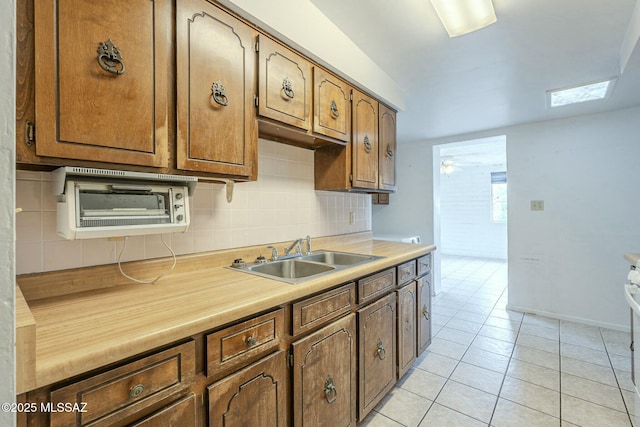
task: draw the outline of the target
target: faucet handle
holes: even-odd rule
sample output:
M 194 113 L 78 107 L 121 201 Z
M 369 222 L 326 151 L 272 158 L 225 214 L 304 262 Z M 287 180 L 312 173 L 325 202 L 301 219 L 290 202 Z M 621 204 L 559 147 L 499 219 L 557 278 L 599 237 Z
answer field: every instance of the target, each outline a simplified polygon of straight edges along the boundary
M 311 239 L 310 235 L 307 235 L 306 238 L 306 255 L 310 255 L 311 253 Z
M 271 249 L 272 253 L 271 257 L 271 261 L 273 261 L 277 260 L 279 256 L 278 253 L 277 248 L 273 246 L 267 246 L 268 249 Z

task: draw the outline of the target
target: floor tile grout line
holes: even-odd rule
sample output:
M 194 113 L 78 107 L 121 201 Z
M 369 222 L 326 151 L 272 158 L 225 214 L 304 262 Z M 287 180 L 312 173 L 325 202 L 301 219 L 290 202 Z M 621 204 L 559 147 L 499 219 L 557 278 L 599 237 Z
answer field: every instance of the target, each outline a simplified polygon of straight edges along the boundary
M 606 354 L 612 369 L 615 380 L 624 406 L 631 426 L 634 426 L 632 416 L 627 405 L 627 403 L 621 388 L 620 383 L 611 359 L 610 353 L 603 335 L 602 330 L 599 326 L 598 329 L 599 333 L 603 342 Z
M 524 314 L 519 324 L 518 329 L 516 336 L 516 342 L 514 342 L 512 348 L 504 375 L 503 375 L 499 390 L 498 391 L 498 395 L 490 418 L 489 425 L 491 425 L 499 402 L 501 392 L 504 385 L 504 382 L 507 376 L 507 373 L 512 360 L 513 354 L 515 350 L 515 346 L 517 341 L 517 336 L 519 335 L 522 325 L 524 318 Z M 501 299 L 505 292 L 504 289 L 501 295 Z M 506 287 L 504 288 L 508 291 Z M 497 301 L 496 304 L 497 306 Z
M 558 377 L 559 399 L 558 398 L 559 406 L 559 416 L 562 424 L 563 417 L 562 404 L 562 394 L 563 396 L 562 389 L 562 322 L 558 321 Z

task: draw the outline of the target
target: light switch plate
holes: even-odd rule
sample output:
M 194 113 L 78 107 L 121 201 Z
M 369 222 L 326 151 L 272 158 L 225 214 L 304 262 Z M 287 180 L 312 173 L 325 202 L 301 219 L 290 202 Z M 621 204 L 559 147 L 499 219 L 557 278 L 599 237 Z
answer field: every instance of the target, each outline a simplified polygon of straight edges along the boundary
M 530 210 L 533 211 L 544 211 L 544 201 L 542 200 L 531 200 L 530 203 Z

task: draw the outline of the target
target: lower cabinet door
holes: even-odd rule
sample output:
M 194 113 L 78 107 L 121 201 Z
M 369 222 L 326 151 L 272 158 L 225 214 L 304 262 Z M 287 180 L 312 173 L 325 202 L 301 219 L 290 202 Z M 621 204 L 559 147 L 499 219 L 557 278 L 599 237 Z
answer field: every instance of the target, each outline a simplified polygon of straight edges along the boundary
M 397 339 L 398 345 L 398 378 L 401 378 L 411 367 L 415 361 L 417 356 L 416 343 L 417 338 L 416 325 L 417 318 L 416 315 L 417 306 L 416 283 L 414 280 L 408 285 L 401 288 L 397 291 L 398 305 L 398 335 Z
M 430 282 L 431 278 L 430 273 L 416 280 L 417 288 L 417 297 L 418 301 L 417 308 L 417 357 L 431 344 L 431 291 Z
M 195 394 L 191 393 L 186 397 L 174 403 L 169 405 L 148 417 L 138 422 L 131 425 L 130 427 L 154 427 L 158 426 L 169 427 L 196 426 L 196 403 Z
M 288 409 L 287 384 L 288 376 L 285 351 L 279 351 L 213 384 L 208 387 L 209 426 L 241 427 L 252 426 L 259 426 L 263 427 L 274 426 L 283 427 L 288 425 L 287 419 Z
M 344 427 L 356 425 L 356 337 L 355 314 L 351 314 L 292 344 L 293 358 L 293 424 L 297 427 L 310 426 Z
M 396 377 L 396 293 L 392 293 L 358 311 L 359 367 L 359 406 L 358 417 L 360 422 L 395 385 Z

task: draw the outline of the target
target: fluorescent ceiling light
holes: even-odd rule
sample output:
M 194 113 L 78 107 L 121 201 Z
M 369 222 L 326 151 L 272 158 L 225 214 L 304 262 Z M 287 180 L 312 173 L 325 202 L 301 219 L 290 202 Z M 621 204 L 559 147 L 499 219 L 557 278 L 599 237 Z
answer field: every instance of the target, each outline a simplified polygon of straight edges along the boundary
M 568 88 L 549 90 L 547 94 L 548 103 L 550 107 L 556 107 L 593 100 L 605 99 L 611 91 L 613 87 L 614 79 L 609 79 L 607 80 L 601 81 Z
M 431 0 L 433 5 L 449 36 L 454 37 L 469 33 L 485 27 L 497 21 L 493 5 L 491 0 Z

